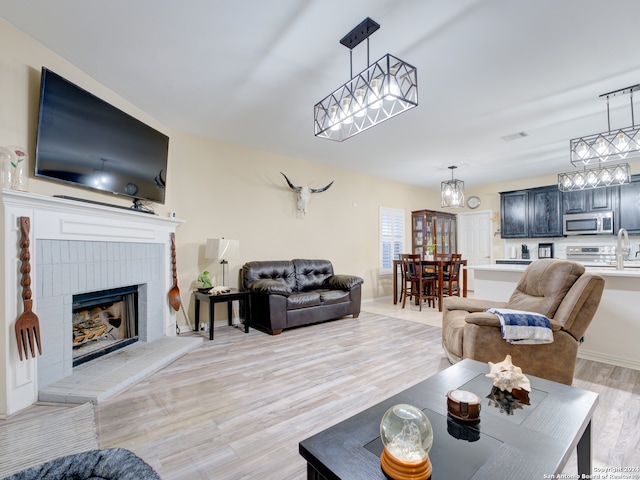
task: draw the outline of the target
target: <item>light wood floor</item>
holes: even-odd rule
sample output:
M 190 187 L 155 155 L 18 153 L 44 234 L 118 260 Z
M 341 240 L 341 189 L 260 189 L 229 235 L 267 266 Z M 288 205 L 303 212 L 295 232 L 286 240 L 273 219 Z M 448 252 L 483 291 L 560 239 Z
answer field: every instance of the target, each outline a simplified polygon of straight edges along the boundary
M 432 309 L 393 306 L 391 300 L 364 302 L 362 316 L 288 331 L 273 337 L 252 329 L 248 335 L 236 328 L 224 326 L 215 329 L 215 341 L 208 342 L 114 398 L 96 407 L 100 445 L 104 448 L 119 446 L 130 449 L 151 464 L 164 479 L 306 479 L 305 463 L 298 453 L 298 442 L 416 383 L 449 366 L 441 347 L 440 314 Z M 593 424 L 593 458 L 595 466 L 640 467 L 640 372 L 579 359 L 574 386 L 599 392 L 600 398 Z M 568 461 L 564 474 L 576 474 L 575 457 Z

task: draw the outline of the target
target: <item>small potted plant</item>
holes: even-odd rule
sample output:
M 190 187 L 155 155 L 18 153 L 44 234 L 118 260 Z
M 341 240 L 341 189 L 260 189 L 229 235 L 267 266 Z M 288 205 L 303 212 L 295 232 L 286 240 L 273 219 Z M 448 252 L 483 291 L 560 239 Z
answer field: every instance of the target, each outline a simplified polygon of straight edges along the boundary
M 197 280 L 199 285 L 198 290 L 201 291 L 208 292 L 213 286 L 212 281 L 210 277 L 210 272 L 205 270 L 199 275 Z
M 434 254 L 436 246 L 435 244 L 426 244 L 424 245 L 425 259 L 428 260 L 433 260 L 434 258 Z

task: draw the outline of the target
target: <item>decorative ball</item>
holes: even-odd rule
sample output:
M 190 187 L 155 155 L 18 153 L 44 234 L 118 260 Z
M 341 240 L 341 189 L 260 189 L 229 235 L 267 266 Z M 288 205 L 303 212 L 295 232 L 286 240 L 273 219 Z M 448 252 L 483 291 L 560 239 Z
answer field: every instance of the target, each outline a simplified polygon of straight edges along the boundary
M 406 404 L 399 404 L 392 407 L 384 414 L 380 426 L 381 439 L 388 452 L 400 461 L 412 463 L 421 461 L 427 457 L 433 443 L 433 429 L 428 417 L 419 408 Z

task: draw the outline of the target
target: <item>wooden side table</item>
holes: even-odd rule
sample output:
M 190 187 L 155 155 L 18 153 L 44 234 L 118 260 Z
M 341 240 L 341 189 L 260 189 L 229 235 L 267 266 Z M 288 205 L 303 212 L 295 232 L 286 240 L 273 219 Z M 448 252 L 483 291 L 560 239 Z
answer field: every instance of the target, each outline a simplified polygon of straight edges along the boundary
M 250 293 L 247 291 L 241 291 L 232 287 L 231 292 L 217 295 L 195 291 L 195 330 L 199 332 L 200 314 L 200 300 L 209 303 L 209 339 L 214 340 L 214 309 L 216 303 L 226 302 L 228 309 L 228 325 L 232 326 L 232 303 L 236 300 L 242 303 L 244 307 L 244 317 L 243 321 L 245 334 L 249 332 L 249 321 L 251 317 L 250 304 Z

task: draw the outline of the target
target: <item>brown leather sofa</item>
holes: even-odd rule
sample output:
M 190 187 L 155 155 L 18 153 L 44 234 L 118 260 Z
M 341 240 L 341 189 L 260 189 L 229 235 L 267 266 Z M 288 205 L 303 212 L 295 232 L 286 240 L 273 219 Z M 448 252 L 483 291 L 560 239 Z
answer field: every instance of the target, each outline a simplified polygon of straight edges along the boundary
M 289 261 L 254 261 L 246 263 L 240 271 L 240 289 L 251 292 L 251 314 L 250 325 L 273 335 L 279 334 L 284 329 L 336 319 L 349 315 L 357 318 L 360 312 L 362 278 L 349 275 L 334 275 L 333 266 L 329 260 L 294 259 Z
M 449 297 L 444 299 L 443 314 L 442 345 L 450 361 L 454 363 L 466 357 L 483 362 L 500 362 L 509 354 L 512 358 L 513 364 L 522 368 L 524 373 L 571 385 L 575 368 L 578 346 L 598 307 L 604 287 L 604 278 L 598 274 L 587 273 L 582 265 L 572 261 L 552 259 L 541 259 L 531 263 L 524 272 L 508 302 L 498 302 L 471 298 Z M 513 345 L 503 339 L 498 316 L 483 311 L 492 307 L 536 312 L 549 317 L 553 334 L 553 343 L 536 345 Z

